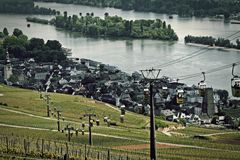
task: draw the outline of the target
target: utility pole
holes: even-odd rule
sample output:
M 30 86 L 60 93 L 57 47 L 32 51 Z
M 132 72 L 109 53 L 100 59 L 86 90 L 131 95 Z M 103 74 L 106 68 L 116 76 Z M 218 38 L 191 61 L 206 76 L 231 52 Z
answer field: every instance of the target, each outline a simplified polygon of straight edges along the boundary
M 91 121 L 93 121 L 92 117 L 96 117 L 96 115 L 94 114 L 84 114 L 84 117 L 88 117 L 88 121 L 89 131 L 89 145 L 92 145 L 92 133 L 91 129 L 93 126 L 93 122 Z
M 58 131 L 60 131 L 60 123 L 61 111 L 57 110 L 57 121 Z
M 150 69 L 148 70 L 141 70 L 141 72 L 146 81 L 150 84 L 150 102 L 149 100 L 150 106 L 150 160 L 156 160 L 156 148 L 155 125 L 155 115 L 154 110 L 155 112 L 154 101 L 153 88 L 155 80 L 157 80 L 161 70 L 159 69 Z
M 50 102 L 51 98 L 49 94 L 48 94 L 46 95 L 45 96 L 45 97 L 47 105 L 47 117 L 50 117 Z

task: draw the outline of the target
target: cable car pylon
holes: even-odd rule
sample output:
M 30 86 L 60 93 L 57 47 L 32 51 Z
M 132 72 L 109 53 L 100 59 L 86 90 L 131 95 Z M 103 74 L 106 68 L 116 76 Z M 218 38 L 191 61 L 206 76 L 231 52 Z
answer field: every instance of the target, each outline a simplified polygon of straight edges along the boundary
M 149 100 L 150 106 L 150 160 L 156 160 L 156 146 L 155 123 L 155 113 L 154 101 L 153 90 L 154 82 L 159 79 L 159 75 L 161 71 L 161 69 L 157 69 L 151 68 L 153 69 L 141 70 L 140 70 L 142 74 L 146 81 L 148 81 L 150 85 L 150 102 Z

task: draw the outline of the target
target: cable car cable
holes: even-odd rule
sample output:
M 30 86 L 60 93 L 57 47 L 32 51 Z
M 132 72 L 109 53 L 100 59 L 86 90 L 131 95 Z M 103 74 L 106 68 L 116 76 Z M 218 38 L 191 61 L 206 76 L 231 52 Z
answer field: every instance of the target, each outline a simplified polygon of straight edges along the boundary
M 204 50 L 200 50 L 192 53 L 191 54 L 189 57 L 187 54 L 187 56 L 179 58 L 163 64 L 154 66 L 154 67 L 158 67 L 162 68 L 169 67 L 167 66 L 173 65 L 180 62 L 190 59 L 197 56 L 201 55 L 205 53 L 211 49 L 212 49 L 211 46 L 207 46 L 207 49 L 205 46 Z M 240 37 L 240 36 L 236 37 L 233 39 L 236 39 Z
M 229 65 L 226 65 L 216 68 L 206 71 L 205 74 L 209 74 L 217 72 L 223 70 L 227 69 L 232 67 L 232 64 L 227 64 Z M 202 71 L 201 73 L 189 74 L 190 75 L 181 76 L 180 75 L 179 80 L 191 79 L 192 78 L 197 77 L 201 75 L 202 75 Z M 240 61 L 234 63 L 237 65 L 240 65 Z
M 208 45 L 210 46 L 207 46 L 191 53 L 186 55 L 186 56 L 181 57 L 177 59 L 170 61 L 159 65 L 153 66 L 155 67 L 159 67 L 163 68 L 168 66 L 171 65 L 184 61 L 189 59 L 200 55 L 207 52 L 207 51 L 211 49 L 212 46 Z M 225 36 L 225 40 L 227 38 L 229 38 L 239 33 L 240 33 L 240 31 L 238 31 L 226 37 Z M 236 36 L 238 37 L 235 37 L 229 41 L 231 41 L 234 40 L 240 37 L 240 36 Z

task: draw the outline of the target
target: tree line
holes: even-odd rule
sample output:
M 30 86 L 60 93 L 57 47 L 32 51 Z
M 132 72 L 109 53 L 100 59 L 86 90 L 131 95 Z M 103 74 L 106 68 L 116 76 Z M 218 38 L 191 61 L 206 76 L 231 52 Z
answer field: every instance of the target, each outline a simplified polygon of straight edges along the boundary
M 7 49 L 12 58 L 17 58 L 21 60 L 27 59 L 30 58 L 34 58 L 36 62 L 50 62 L 59 61 L 57 62 L 65 61 L 67 57 L 65 52 L 66 52 L 62 47 L 61 43 L 59 41 L 53 40 L 49 40 L 45 43 L 43 39 L 37 38 L 33 38 L 29 40 L 27 36 L 23 34 L 23 32 L 19 29 L 15 28 L 12 35 L 9 35 L 8 29 L 4 28 L 2 32 L 0 32 L 0 60 L 4 60 L 6 55 L 5 54 Z
M 33 0 L 0 0 L 0 13 L 11 13 L 28 14 L 34 14 L 51 15 L 55 15 L 60 14 L 60 12 L 53 9 L 36 6 L 34 6 L 34 4 Z
M 84 17 L 81 12 L 79 15 L 68 16 L 67 12 L 64 12 L 64 15 L 57 16 L 49 22 L 59 28 L 63 28 L 63 29 L 71 31 L 78 32 L 85 36 L 104 37 L 116 37 L 139 38 L 147 39 L 170 40 L 178 40 L 177 35 L 171 27 L 171 24 L 167 25 L 165 21 L 161 21 L 160 19 L 152 20 L 125 20 L 118 16 L 111 16 L 107 13 L 105 13 L 105 18 L 103 19 L 94 16 L 94 13 L 88 13 Z
M 166 0 L 111 0 L 34 0 L 37 1 L 52 2 L 72 4 L 78 4 L 94 6 L 103 7 L 112 7 L 119 8 L 125 10 L 148 11 L 160 13 L 175 14 L 177 14 L 181 16 L 214 16 L 220 14 L 224 14 L 227 19 L 231 14 L 238 13 L 240 9 L 240 0 Z
M 191 36 L 189 35 L 185 37 L 185 43 L 190 43 L 201 44 L 205 45 L 214 46 L 230 48 L 240 49 L 240 40 L 238 39 L 237 38 L 236 43 L 231 42 L 229 39 L 219 38 L 217 38 L 217 39 L 210 36 Z

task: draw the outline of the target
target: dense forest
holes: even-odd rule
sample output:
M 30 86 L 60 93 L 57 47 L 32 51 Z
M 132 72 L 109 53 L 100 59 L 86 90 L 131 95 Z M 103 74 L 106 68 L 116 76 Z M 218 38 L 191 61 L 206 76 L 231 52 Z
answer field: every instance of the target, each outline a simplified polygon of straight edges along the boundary
M 54 40 L 49 40 L 45 43 L 43 39 L 35 38 L 28 40 L 28 36 L 24 35 L 22 31 L 16 28 L 14 30 L 12 35 L 9 35 L 8 29 L 4 28 L 2 32 L 0 32 L 0 58 L 1 60 L 5 59 L 5 53 L 7 48 L 11 57 L 17 58 L 22 60 L 28 58 L 34 58 L 36 62 L 49 62 L 58 61 L 58 62 L 66 60 L 66 55 L 65 51 L 62 47 L 62 46 L 58 41 Z
M 217 38 L 217 39 L 210 36 L 203 36 L 199 37 L 191 36 L 190 35 L 185 37 L 185 43 L 190 43 L 201 44 L 205 45 L 214 46 L 230 48 L 240 49 L 240 40 L 238 39 L 236 40 L 236 44 L 232 43 L 231 40 L 222 38 Z
M 34 6 L 34 4 L 33 0 L 0 0 L 0 13 L 11 13 L 28 14 L 39 14 L 48 15 L 52 15 L 61 14 L 58 11 L 50 9 L 51 8 L 45 8 L 37 6 Z
M 220 14 L 224 14 L 227 19 L 231 14 L 238 13 L 240 10 L 240 0 L 34 0 L 37 1 L 53 2 L 64 3 L 68 3 L 88 5 L 92 6 L 107 7 L 111 7 L 120 8 L 126 10 L 146 11 L 150 11 L 160 13 L 174 14 L 178 14 L 181 16 L 214 16 Z
M 78 17 L 77 15 L 69 16 L 67 14 L 65 11 L 63 16 L 58 16 L 49 22 L 59 28 L 63 28 L 63 29 L 71 31 L 78 32 L 85 36 L 102 37 L 115 37 L 138 38 L 147 39 L 170 40 L 178 40 L 177 35 L 171 27 L 171 25 L 167 25 L 165 21 L 162 22 L 160 19 L 152 20 L 137 20 L 133 21 L 125 20 L 120 17 L 116 16 L 109 16 L 108 13 L 105 13 L 105 17 L 106 18 L 102 19 L 98 17 L 94 17 L 94 13 L 87 13 L 85 17 L 80 13 Z

